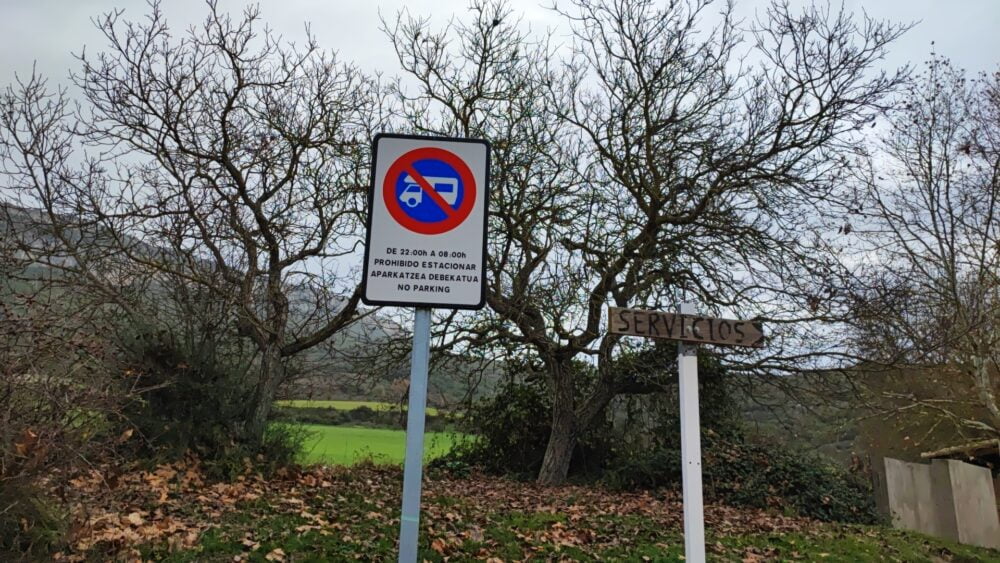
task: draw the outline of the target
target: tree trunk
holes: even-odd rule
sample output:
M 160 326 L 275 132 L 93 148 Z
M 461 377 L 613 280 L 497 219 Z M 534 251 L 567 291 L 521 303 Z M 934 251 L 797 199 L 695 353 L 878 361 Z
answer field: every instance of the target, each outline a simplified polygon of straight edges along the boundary
M 280 350 L 277 346 L 266 348 L 262 353 L 260 379 L 248 406 L 247 437 L 251 442 L 260 444 L 263 440 L 269 414 L 273 404 L 277 388 L 282 378 L 283 372 L 283 365 Z
M 566 363 L 554 363 L 550 369 L 550 382 L 554 389 L 550 436 L 537 481 L 541 485 L 558 485 L 565 481 L 578 437 L 576 415 L 574 401 L 574 386 L 573 375 Z
M 615 393 L 615 386 L 607 380 L 600 380 L 591 395 L 577 409 L 575 404 L 574 381 L 567 365 L 563 365 L 552 371 L 555 389 L 550 436 L 542 466 L 537 479 L 538 484 L 547 485 L 558 485 L 565 481 L 572 459 L 572 455 L 580 435 L 593 425 L 602 416 Z

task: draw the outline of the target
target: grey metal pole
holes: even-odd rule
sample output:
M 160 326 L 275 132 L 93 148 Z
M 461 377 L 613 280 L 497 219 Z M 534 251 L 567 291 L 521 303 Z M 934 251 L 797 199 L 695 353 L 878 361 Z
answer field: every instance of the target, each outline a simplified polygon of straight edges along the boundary
M 431 308 L 416 308 L 415 314 L 411 363 L 404 471 L 403 496 L 400 528 L 399 563 L 412 563 L 417 562 L 423 449 L 429 356 Z
M 704 563 L 706 559 L 703 505 L 699 404 L 698 387 L 697 345 L 678 342 L 678 355 L 682 472 L 683 505 L 685 540 L 685 560 L 692 563 Z M 681 303 L 680 314 L 696 314 L 695 304 L 691 302 Z

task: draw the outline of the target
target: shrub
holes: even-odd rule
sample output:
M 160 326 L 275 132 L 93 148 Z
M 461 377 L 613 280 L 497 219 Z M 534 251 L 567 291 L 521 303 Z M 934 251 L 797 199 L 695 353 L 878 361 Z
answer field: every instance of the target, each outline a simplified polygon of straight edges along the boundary
M 376 417 L 376 411 L 366 406 L 362 405 L 348 411 L 348 420 L 357 422 L 359 421 L 370 422 Z
M 535 384 L 505 385 L 495 397 L 476 402 L 460 420 L 462 429 L 473 437 L 455 445 L 450 454 L 436 462 L 438 467 L 473 465 L 493 474 L 506 474 L 521 478 L 533 478 L 541 466 L 548 440 L 551 409 L 550 396 Z M 611 453 L 609 424 L 603 423 L 580 437 L 574 452 L 571 473 L 578 476 L 599 471 Z
M 60 512 L 49 506 L 48 501 L 36 488 L 27 483 L 6 482 L 0 489 L 0 560 L 9 561 L 37 558 L 52 551 L 63 542 L 66 522 L 59 516 Z
M 507 386 L 494 397 L 478 402 L 466 414 L 463 425 L 475 437 L 457 444 L 450 453 L 435 464 L 443 467 L 452 464 L 459 466 L 465 464 L 477 466 L 490 473 L 530 477 L 540 468 L 549 433 L 550 406 L 547 396 L 531 386 Z
M 709 463 L 710 495 L 730 503 L 761 508 L 788 506 L 799 514 L 821 520 L 871 524 L 879 519 L 869 485 L 861 479 L 813 452 L 791 450 L 772 443 L 750 443 L 742 441 L 710 440 L 707 458 Z
M 265 469 L 292 463 L 304 436 L 286 425 L 267 431 L 262 440 L 255 439 L 245 430 L 246 410 L 252 389 L 247 386 L 247 372 L 255 368 L 255 363 L 241 355 L 235 344 L 206 335 L 198 338 L 165 330 L 144 330 L 137 333 L 127 347 L 122 378 L 125 383 L 144 390 L 137 398 L 126 405 L 124 413 L 142 436 L 137 454 L 154 462 L 177 460 L 191 452 L 201 460 L 210 477 L 231 478 L 245 470 L 248 462 Z
M 351 424 L 353 421 L 348 411 L 327 407 L 291 407 L 275 406 L 272 411 L 272 418 L 278 421 L 294 423 L 329 425 L 337 426 Z
M 703 482 L 706 498 L 731 505 L 759 508 L 780 508 L 820 520 L 870 524 L 879 520 L 870 488 L 865 481 L 812 452 L 794 451 L 773 443 L 750 443 L 738 435 L 722 436 L 713 432 L 704 432 L 702 438 L 702 460 Z M 617 459 L 604 474 L 604 481 L 612 487 L 626 489 L 667 487 L 676 489 L 681 483 L 681 448 L 677 445 L 658 447 L 645 453 L 635 452 Z
M 105 355 L 108 344 L 103 337 L 104 330 L 97 317 L 75 315 L 71 308 L 56 306 L 51 293 L 42 288 L 31 294 L 7 293 L 0 286 L 0 560 L 38 559 L 61 544 L 65 524 L 45 493 L 49 487 L 38 486 L 42 477 L 54 486 L 73 464 L 95 460 L 111 460 L 121 428 L 117 426 L 119 406 L 126 392 L 115 386 Z

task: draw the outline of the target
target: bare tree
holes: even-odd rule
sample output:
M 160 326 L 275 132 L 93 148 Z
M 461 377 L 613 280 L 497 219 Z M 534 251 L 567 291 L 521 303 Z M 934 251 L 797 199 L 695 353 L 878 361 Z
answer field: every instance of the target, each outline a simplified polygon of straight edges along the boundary
M 553 47 L 531 39 L 502 3 L 476 2 L 470 20 L 433 33 L 426 21 L 401 16 L 388 30 L 405 71 L 415 80 L 415 89 L 399 88 L 414 129 L 491 139 L 495 148 L 492 187 L 488 303 L 491 311 L 476 318 L 452 317 L 454 331 L 443 343 L 481 349 L 489 345 L 540 362 L 554 403 L 550 438 L 538 482 L 549 485 L 564 480 L 578 435 L 598 419 L 616 394 L 654 390 L 659 382 L 623 378 L 613 365 L 623 340 L 603 334 L 602 317 L 606 305 L 669 307 L 685 294 L 711 310 L 769 321 L 774 334 L 764 355 L 730 358 L 759 369 L 789 369 L 828 353 L 829 336 L 809 322 L 838 320 L 843 312 L 842 274 L 821 236 L 828 226 L 820 208 L 837 196 L 844 160 L 884 97 L 900 83 L 903 74 L 878 73 L 873 67 L 904 28 L 812 6 L 798 15 L 776 1 L 755 24 L 741 31 L 726 3 L 713 30 L 700 28 L 710 2 L 607 2 L 579 0 L 560 12 L 573 37 L 570 45 Z M 598 366 L 598 382 L 585 386 L 572 362 L 587 359 Z
M 83 97 L 75 110 L 66 91 L 51 93 L 37 76 L 8 89 L 3 99 L 0 141 L 8 203 L 41 210 L 37 226 L 45 235 L 31 238 L 35 259 L 61 271 L 68 278 L 137 319 L 149 314 L 141 294 L 168 286 L 191 284 L 231 305 L 232 329 L 253 342 L 258 352 L 259 375 L 247 384 L 253 391 L 245 423 L 250 437 L 260 437 L 287 359 L 328 339 L 358 317 L 356 280 L 343 261 L 355 251 L 362 217 L 371 137 L 385 119 L 378 81 L 319 49 L 312 37 L 302 46 L 285 43 L 261 25 L 258 8 L 249 8 L 237 19 L 221 12 L 212 0 L 204 23 L 175 36 L 156 2 L 144 21 L 125 21 L 120 10 L 95 20 L 107 41 L 106 52 L 79 55 L 81 69 L 72 79 Z
M 888 115 L 889 129 L 864 166 L 858 168 L 864 212 L 860 220 L 865 254 L 858 269 L 864 290 L 859 293 L 858 318 L 861 322 L 857 346 L 878 365 L 888 366 L 904 383 L 881 390 L 878 398 L 883 412 L 896 414 L 921 413 L 925 418 L 943 423 L 967 439 L 1000 436 L 1000 193 L 1000 74 L 985 75 L 969 80 L 945 58 L 934 55 Z M 933 379 L 932 385 L 905 383 L 908 378 Z

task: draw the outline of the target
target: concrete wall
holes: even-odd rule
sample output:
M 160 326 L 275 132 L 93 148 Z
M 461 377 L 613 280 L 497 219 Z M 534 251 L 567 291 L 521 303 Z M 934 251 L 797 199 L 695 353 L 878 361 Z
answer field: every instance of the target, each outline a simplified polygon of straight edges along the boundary
M 912 530 L 969 544 L 1000 549 L 1000 521 L 997 510 L 996 493 L 991 473 L 988 469 L 954 460 L 934 460 L 932 464 L 909 463 L 885 457 L 883 463 L 876 469 L 874 481 L 877 506 L 890 518 L 894 527 Z
M 893 526 L 897 528 L 913 530 L 941 537 L 950 537 L 948 528 L 938 516 L 939 512 L 932 490 L 931 465 L 909 463 L 885 457 L 885 466 L 888 507 Z
M 963 543 L 985 547 L 1000 548 L 1000 522 L 996 506 L 994 484 L 990 470 L 956 460 L 933 460 L 932 465 L 932 475 L 936 477 L 933 484 L 935 490 L 947 491 L 940 494 L 946 501 L 951 500 L 953 508 L 949 513 L 954 515 L 954 538 Z
M 994 477 L 994 487 L 996 502 L 998 509 L 998 516 L 1000 516 L 1000 476 Z

